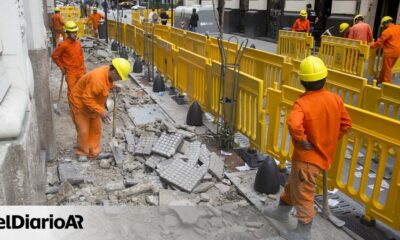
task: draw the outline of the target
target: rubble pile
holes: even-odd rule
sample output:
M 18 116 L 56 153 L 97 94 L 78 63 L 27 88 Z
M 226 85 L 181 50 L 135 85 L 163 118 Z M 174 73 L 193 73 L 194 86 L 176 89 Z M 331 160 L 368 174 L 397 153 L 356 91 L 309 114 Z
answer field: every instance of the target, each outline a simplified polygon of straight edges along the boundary
M 90 62 L 96 65 L 99 64 L 106 63 L 110 63 L 112 59 L 114 54 L 113 53 L 109 48 L 107 44 L 103 41 L 93 37 L 85 36 L 87 37 L 82 37 L 79 39 L 81 43 L 82 48 L 85 53 L 85 60 Z

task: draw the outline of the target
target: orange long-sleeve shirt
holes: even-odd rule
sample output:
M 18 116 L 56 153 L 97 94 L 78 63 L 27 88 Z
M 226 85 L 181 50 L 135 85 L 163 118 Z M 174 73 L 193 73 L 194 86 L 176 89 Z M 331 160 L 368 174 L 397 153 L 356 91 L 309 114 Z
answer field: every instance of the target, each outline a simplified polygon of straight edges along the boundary
M 292 31 L 302 32 L 306 32 L 309 33 L 310 31 L 310 23 L 308 19 L 301 20 L 303 19 L 297 18 L 292 28 Z
M 114 88 L 115 84 L 109 82 L 109 66 L 103 66 L 98 68 L 97 68 L 86 74 L 80 79 L 78 81 L 72 90 L 71 97 L 71 102 L 73 106 L 80 110 L 84 111 L 90 115 L 95 114 L 100 114 L 106 110 L 104 106 L 108 97 L 110 89 Z
M 52 28 L 57 31 L 63 31 L 63 27 L 65 23 L 60 13 L 54 13 L 51 17 L 51 23 L 50 23 Z
M 367 43 L 371 42 L 373 39 L 372 32 L 371 28 L 369 24 L 362 22 L 358 22 L 360 23 L 354 24 L 351 28 L 350 27 L 348 39 L 353 39 L 360 40 Z
M 374 48 L 379 47 L 377 46 L 382 46 L 384 50 L 384 56 L 387 57 L 400 57 L 400 25 L 390 24 L 389 25 L 382 33 L 378 40 L 374 43 L 373 43 L 371 47 Z
M 324 89 L 316 91 L 310 91 L 303 94 L 295 103 L 288 119 L 288 127 L 293 140 L 294 150 L 292 158 L 295 161 L 302 161 L 311 163 L 318 166 L 322 169 L 326 170 L 331 167 L 336 146 L 338 141 L 344 134 L 348 132 L 351 127 L 351 119 L 339 96 Z M 305 150 L 296 142 L 308 140 L 313 146 L 313 150 Z
M 66 69 L 67 73 L 80 72 L 84 73 L 86 70 L 85 66 L 83 53 L 80 42 L 79 40 L 72 41 L 72 40 L 68 38 L 57 46 L 52 55 L 53 61 L 62 69 Z
M 87 23 L 92 23 L 93 29 L 96 29 L 97 31 L 99 24 L 100 20 L 104 18 L 103 15 L 102 15 L 98 13 L 92 13 L 94 14 L 90 15 L 89 20 L 88 18 Z

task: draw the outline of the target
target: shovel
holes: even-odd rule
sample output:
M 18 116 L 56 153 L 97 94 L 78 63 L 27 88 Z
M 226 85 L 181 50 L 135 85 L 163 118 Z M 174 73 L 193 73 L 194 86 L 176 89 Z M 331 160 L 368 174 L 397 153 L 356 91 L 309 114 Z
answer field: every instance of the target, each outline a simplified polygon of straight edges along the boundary
M 112 137 L 115 138 L 116 122 L 117 106 L 118 96 L 118 94 L 115 88 L 112 92 L 113 92 L 113 99 L 114 103 L 113 110 L 112 129 Z
M 332 223 L 337 227 L 343 227 L 345 224 L 345 222 L 341 220 L 332 214 L 330 211 L 328 200 L 328 193 L 327 175 L 326 171 L 323 171 L 323 205 L 322 214 L 324 218 L 328 220 Z
M 57 115 L 61 115 L 60 111 L 59 110 L 59 104 L 61 99 L 63 86 L 65 75 L 63 74 L 62 73 L 61 80 L 59 91 L 57 103 L 54 103 L 53 106 L 54 110 Z

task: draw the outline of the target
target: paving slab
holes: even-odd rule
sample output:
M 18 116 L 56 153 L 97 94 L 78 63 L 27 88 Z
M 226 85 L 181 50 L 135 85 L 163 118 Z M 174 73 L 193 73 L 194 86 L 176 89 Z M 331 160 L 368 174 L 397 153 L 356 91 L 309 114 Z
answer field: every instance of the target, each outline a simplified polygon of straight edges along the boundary
M 158 137 L 153 133 L 146 133 L 142 135 L 141 135 L 137 144 L 135 147 L 135 156 L 136 154 L 145 155 L 150 155 L 154 144 L 155 144 L 158 139 Z
M 176 152 L 183 139 L 183 135 L 179 134 L 167 134 L 164 132 L 153 146 L 152 151 L 153 152 L 166 157 L 169 158 L 173 156 Z
M 84 177 L 77 167 L 76 167 L 71 163 L 63 163 L 58 165 L 58 171 L 59 177 L 61 182 L 67 181 L 72 185 L 76 185 L 84 182 Z
M 218 180 L 222 180 L 223 179 L 224 171 L 224 158 L 220 157 L 215 153 L 213 151 L 210 156 L 209 171 L 211 174 L 215 176 Z
M 120 147 L 115 139 L 110 143 L 110 145 L 114 158 L 114 160 L 116 164 L 117 167 L 122 167 L 125 159 L 123 155 L 122 149 Z
M 199 160 L 201 149 L 201 142 L 197 141 L 195 141 L 190 143 L 188 149 L 185 154 L 186 155 L 188 159 L 188 163 L 192 166 L 194 166 L 196 165 L 198 160 Z
M 127 147 L 126 148 L 129 153 L 134 153 L 135 151 L 135 143 L 136 145 L 135 137 L 131 132 L 130 130 L 125 130 L 127 131 L 124 131 L 125 138 L 127 143 Z
M 163 161 L 167 159 L 166 158 L 162 156 L 155 154 L 152 155 L 146 160 L 145 165 L 146 166 L 152 169 L 156 169 L 158 164 Z
M 166 117 L 162 112 L 157 104 L 147 104 L 145 105 L 137 105 L 133 106 L 128 110 L 128 114 L 130 118 L 136 126 L 144 125 L 150 123 L 156 122 L 159 119 L 166 121 Z

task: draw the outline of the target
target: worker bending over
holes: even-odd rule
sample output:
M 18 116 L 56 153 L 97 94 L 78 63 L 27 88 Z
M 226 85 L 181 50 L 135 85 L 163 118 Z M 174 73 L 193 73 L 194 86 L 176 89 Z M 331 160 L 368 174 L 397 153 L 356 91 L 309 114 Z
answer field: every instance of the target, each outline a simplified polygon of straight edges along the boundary
M 84 57 L 82 49 L 80 42 L 77 38 L 77 34 L 78 28 L 75 22 L 71 21 L 67 21 L 64 27 L 67 37 L 62 43 L 57 46 L 52 55 L 53 60 L 61 70 L 66 79 L 67 85 L 67 91 L 68 101 L 70 105 L 70 98 L 71 92 L 74 86 L 79 79 L 84 75 L 86 70 L 85 66 Z
M 354 17 L 354 24 L 350 29 L 348 38 L 351 39 L 360 40 L 364 42 L 365 43 L 369 43 L 373 40 L 372 31 L 370 25 L 364 22 L 364 16 L 360 14 Z
M 348 38 L 350 30 L 351 29 L 349 24 L 347 23 L 341 23 L 339 27 L 339 32 L 342 33 L 343 33 L 343 38 Z
M 80 79 L 73 89 L 71 94 L 72 106 L 72 110 L 77 132 L 77 147 L 76 152 L 79 161 L 87 161 L 88 157 L 92 159 L 96 158 L 101 152 L 101 147 L 100 143 L 101 135 L 101 120 L 107 123 L 110 119 L 107 111 L 105 108 L 105 104 L 109 94 L 110 89 L 114 88 L 115 86 L 114 82 L 120 80 L 127 80 L 131 68 L 130 64 L 126 59 L 120 58 L 116 58 L 112 60 L 112 65 L 99 67 L 86 74 Z
M 305 10 L 301 10 L 300 13 L 300 17 L 296 19 L 296 20 L 292 28 L 292 31 L 301 32 L 305 32 L 309 33 L 310 31 L 310 23 L 308 19 L 307 18 L 307 11 Z
M 93 15 L 92 13 L 86 22 L 92 25 L 92 29 L 94 30 L 95 34 L 96 37 L 99 38 L 99 31 L 98 33 L 99 26 L 101 19 L 104 19 L 104 16 L 101 14 L 97 12 L 97 7 L 93 7 Z
M 55 35 L 55 46 L 57 46 L 60 41 L 60 37 L 62 36 L 64 41 L 66 37 L 63 29 L 64 25 L 64 21 L 60 13 L 60 9 L 59 7 L 55 7 L 54 11 L 56 12 L 51 16 L 50 28 L 54 31 Z
M 370 44 L 371 48 L 375 49 L 379 46 L 383 48 L 384 53 L 382 61 L 382 66 L 378 78 L 378 83 L 386 82 L 388 83 L 392 83 L 391 74 L 392 69 L 396 62 L 400 56 L 400 26 L 393 24 L 393 18 L 389 16 L 386 16 L 381 19 L 381 26 L 383 30 L 382 34 L 376 42 Z
M 314 194 L 316 181 L 322 170 L 327 170 L 331 167 L 335 149 L 339 139 L 351 129 L 351 119 L 340 97 L 337 95 L 328 91 L 323 88 L 327 77 L 327 69 L 321 58 L 310 56 L 301 61 L 299 74 L 302 86 L 307 90 L 297 99 L 288 118 L 288 125 L 294 148 L 292 159 L 292 167 L 283 192 L 280 197 L 280 202 L 277 209 L 265 209 L 264 213 L 268 216 L 283 222 L 287 222 L 289 218 L 289 213 L 294 206 L 298 223 L 296 229 L 287 231 L 281 233 L 282 237 L 289 239 L 310 239 L 312 222 L 316 212 L 314 208 Z

